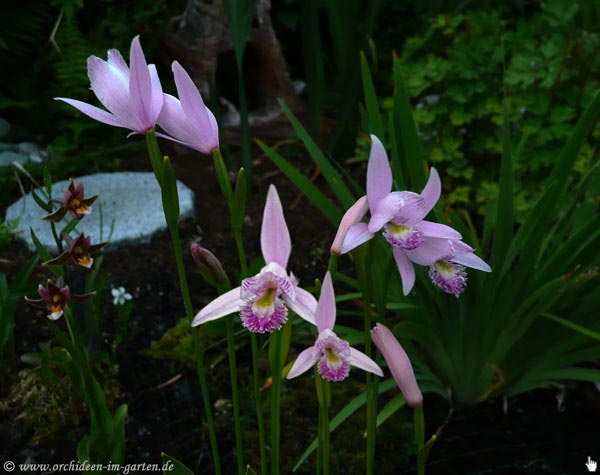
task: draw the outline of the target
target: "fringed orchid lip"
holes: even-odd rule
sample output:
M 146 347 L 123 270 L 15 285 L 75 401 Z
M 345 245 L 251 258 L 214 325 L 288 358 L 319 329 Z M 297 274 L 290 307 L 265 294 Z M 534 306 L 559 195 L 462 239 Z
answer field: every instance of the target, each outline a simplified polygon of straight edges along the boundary
M 383 235 L 389 243 L 396 247 L 407 250 L 411 250 L 415 249 L 424 242 L 423 234 L 418 227 L 418 225 L 413 226 L 402 224 L 397 224 L 393 222 L 388 222 L 384 227 Z
M 328 271 L 323 281 L 321 293 L 315 314 L 315 318 L 319 335 L 314 345 L 300 353 L 289 372 L 286 378 L 291 379 L 307 371 L 316 364 L 319 374 L 325 379 L 336 382 L 345 379 L 349 374 L 351 365 L 378 375 L 383 376 L 381 369 L 373 360 L 363 353 L 351 347 L 348 342 L 339 338 L 333 330 L 335 324 L 336 314 L 335 297 L 330 273 Z
M 62 279 L 60 277 L 56 284 L 48 280 L 45 287 L 40 284 L 38 290 L 41 299 L 30 299 L 25 297 L 26 302 L 37 307 L 43 308 L 47 308 L 50 313 L 46 316 L 51 320 L 56 320 L 62 316 L 67 305 L 71 301 L 78 302 L 83 301 L 93 296 L 95 292 L 82 295 L 72 295 L 68 286 L 64 286 Z
M 454 263 L 444 259 L 441 259 L 436 261 L 430 266 L 429 275 L 433 283 L 446 292 L 454 295 L 457 297 L 464 291 L 467 280 L 467 275 L 464 266 Z
M 294 286 L 284 270 L 279 264 L 271 263 L 265 266 L 257 276 L 242 281 L 241 292 L 242 303 L 240 311 L 243 326 L 256 333 L 265 333 L 280 329 L 287 319 L 288 310 L 282 300 L 283 296 L 293 300 L 295 297 Z
M 325 330 L 319 336 L 315 345 L 315 350 L 320 356 L 317 366 L 319 374 L 325 379 L 336 382 L 341 381 L 349 375 L 350 369 L 350 359 L 351 355 L 350 350 L 350 346 L 348 342 L 339 338 L 332 330 Z

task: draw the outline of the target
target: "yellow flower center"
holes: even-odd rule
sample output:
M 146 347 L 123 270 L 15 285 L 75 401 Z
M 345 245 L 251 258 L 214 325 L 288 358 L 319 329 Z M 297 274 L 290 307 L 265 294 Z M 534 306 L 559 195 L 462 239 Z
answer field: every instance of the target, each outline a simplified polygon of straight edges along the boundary
M 260 298 L 256 300 L 255 305 L 262 308 L 269 308 L 273 306 L 276 295 L 276 288 L 267 288 L 263 294 Z
M 54 295 L 53 298 L 53 302 L 55 302 L 55 303 L 60 301 L 61 299 L 60 295 Z
M 332 363 L 336 364 L 340 362 L 340 357 L 336 354 L 335 354 L 331 348 L 326 348 L 326 357 L 329 362 Z

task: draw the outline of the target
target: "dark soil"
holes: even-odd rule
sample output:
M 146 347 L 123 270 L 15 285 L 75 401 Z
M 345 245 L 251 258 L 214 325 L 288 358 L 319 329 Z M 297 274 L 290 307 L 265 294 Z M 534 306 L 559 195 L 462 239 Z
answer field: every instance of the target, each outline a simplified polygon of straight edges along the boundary
M 125 287 L 136 298 L 127 340 L 118 351 L 119 377 L 128 406 L 127 435 L 127 462 L 132 463 L 158 463 L 163 451 L 185 462 L 198 474 L 213 474 L 211 455 L 197 378 L 190 366 L 170 361 L 153 359 L 140 354 L 184 316 L 170 237 L 166 232 L 155 236 L 149 245 L 130 246 L 107 251 L 101 270 L 110 285 Z M 505 415 L 501 401 L 455 410 L 430 456 L 427 474 L 553 474 L 584 473 L 587 457 L 600 461 L 598 391 L 589 384 L 570 391 L 560 411 L 553 390 L 541 390 L 510 400 Z M 297 189 L 265 160 L 258 160 L 254 171 L 257 185 L 249 197 L 244 238 L 250 262 L 260 256 L 259 236 L 264 198 L 269 183 L 277 184 L 294 246 L 289 268 L 308 285 L 325 274 L 328 252 L 335 230 L 303 196 L 298 199 Z M 220 258 L 233 281 L 238 258 L 229 228 L 228 213 L 215 179 L 211 159 L 177 149 L 171 155 L 179 179 L 196 192 L 197 217 L 179 224 L 194 306 L 197 310 L 217 294 L 194 273 L 188 245 L 196 240 Z M 287 475 L 316 434 L 317 404 L 311 377 L 283 385 L 282 406 L 282 473 Z M 228 366 L 223 345 L 210 352 L 208 378 L 225 474 L 235 474 Z M 404 410 L 390 418 L 378 431 L 377 475 L 416 473 L 409 410 Z M 0 435 L 2 458 L 20 463 L 29 460 L 44 463 L 67 462 L 75 458 L 76 437 L 69 437 L 37 447 L 27 447 L 31 430 L 4 421 Z M 358 413 L 332 436 L 333 474 L 363 474 L 364 416 Z M 241 346 L 238 352 L 238 375 L 242 389 L 242 414 L 245 431 L 245 460 L 258 470 L 257 434 L 254 425 L 254 401 L 249 389 L 251 366 L 248 346 Z M 37 350 L 39 342 L 51 339 L 43 312 L 20 303 L 17 313 L 16 330 L 17 354 Z M 22 244 L 15 242 L 2 250 L 1 270 L 13 277 L 30 255 Z M 425 401 L 429 435 L 446 422 L 448 404 L 435 399 Z M 334 385 L 334 414 L 363 388 L 357 374 L 348 385 Z M 104 338 L 110 342 L 115 330 L 115 317 L 108 287 L 104 307 Z M 150 170 L 146 157 L 134 157 L 123 163 L 123 170 Z M 314 455 L 297 472 L 313 473 Z M 308 159 L 297 163 L 308 176 L 313 172 Z M 34 280 L 42 282 L 49 276 L 40 268 Z M 266 378 L 268 365 L 263 360 L 261 371 Z M 268 389 L 262 392 L 268 401 Z

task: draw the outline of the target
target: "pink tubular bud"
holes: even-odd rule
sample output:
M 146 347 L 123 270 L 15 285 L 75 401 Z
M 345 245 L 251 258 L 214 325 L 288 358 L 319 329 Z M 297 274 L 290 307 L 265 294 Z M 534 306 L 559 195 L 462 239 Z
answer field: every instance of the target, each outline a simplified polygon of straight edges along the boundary
M 377 324 L 371 331 L 371 336 L 373 341 L 385 359 L 392 375 L 409 406 L 414 407 L 421 405 L 423 402 L 423 396 L 417 384 L 413 369 L 407 354 L 393 334 L 388 328 L 381 324 Z
M 348 209 L 342 218 L 332 245 L 330 251 L 331 253 L 340 255 L 342 252 L 342 246 L 347 233 L 350 227 L 360 222 L 368 211 L 369 207 L 366 195 L 357 200 L 357 202 Z
M 191 251 L 194 261 L 203 275 L 210 279 L 216 284 L 223 284 L 228 282 L 228 278 L 219 260 L 214 254 L 197 243 L 193 243 L 191 246 Z

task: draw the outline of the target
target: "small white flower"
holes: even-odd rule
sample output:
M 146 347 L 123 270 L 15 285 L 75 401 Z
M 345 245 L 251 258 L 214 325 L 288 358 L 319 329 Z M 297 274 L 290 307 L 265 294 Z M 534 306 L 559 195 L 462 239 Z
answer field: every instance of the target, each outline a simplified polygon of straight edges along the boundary
M 111 291 L 114 300 L 113 301 L 113 305 L 123 305 L 125 304 L 127 300 L 131 300 L 133 296 L 129 293 L 127 293 L 123 286 L 118 288 L 113 288 Z

